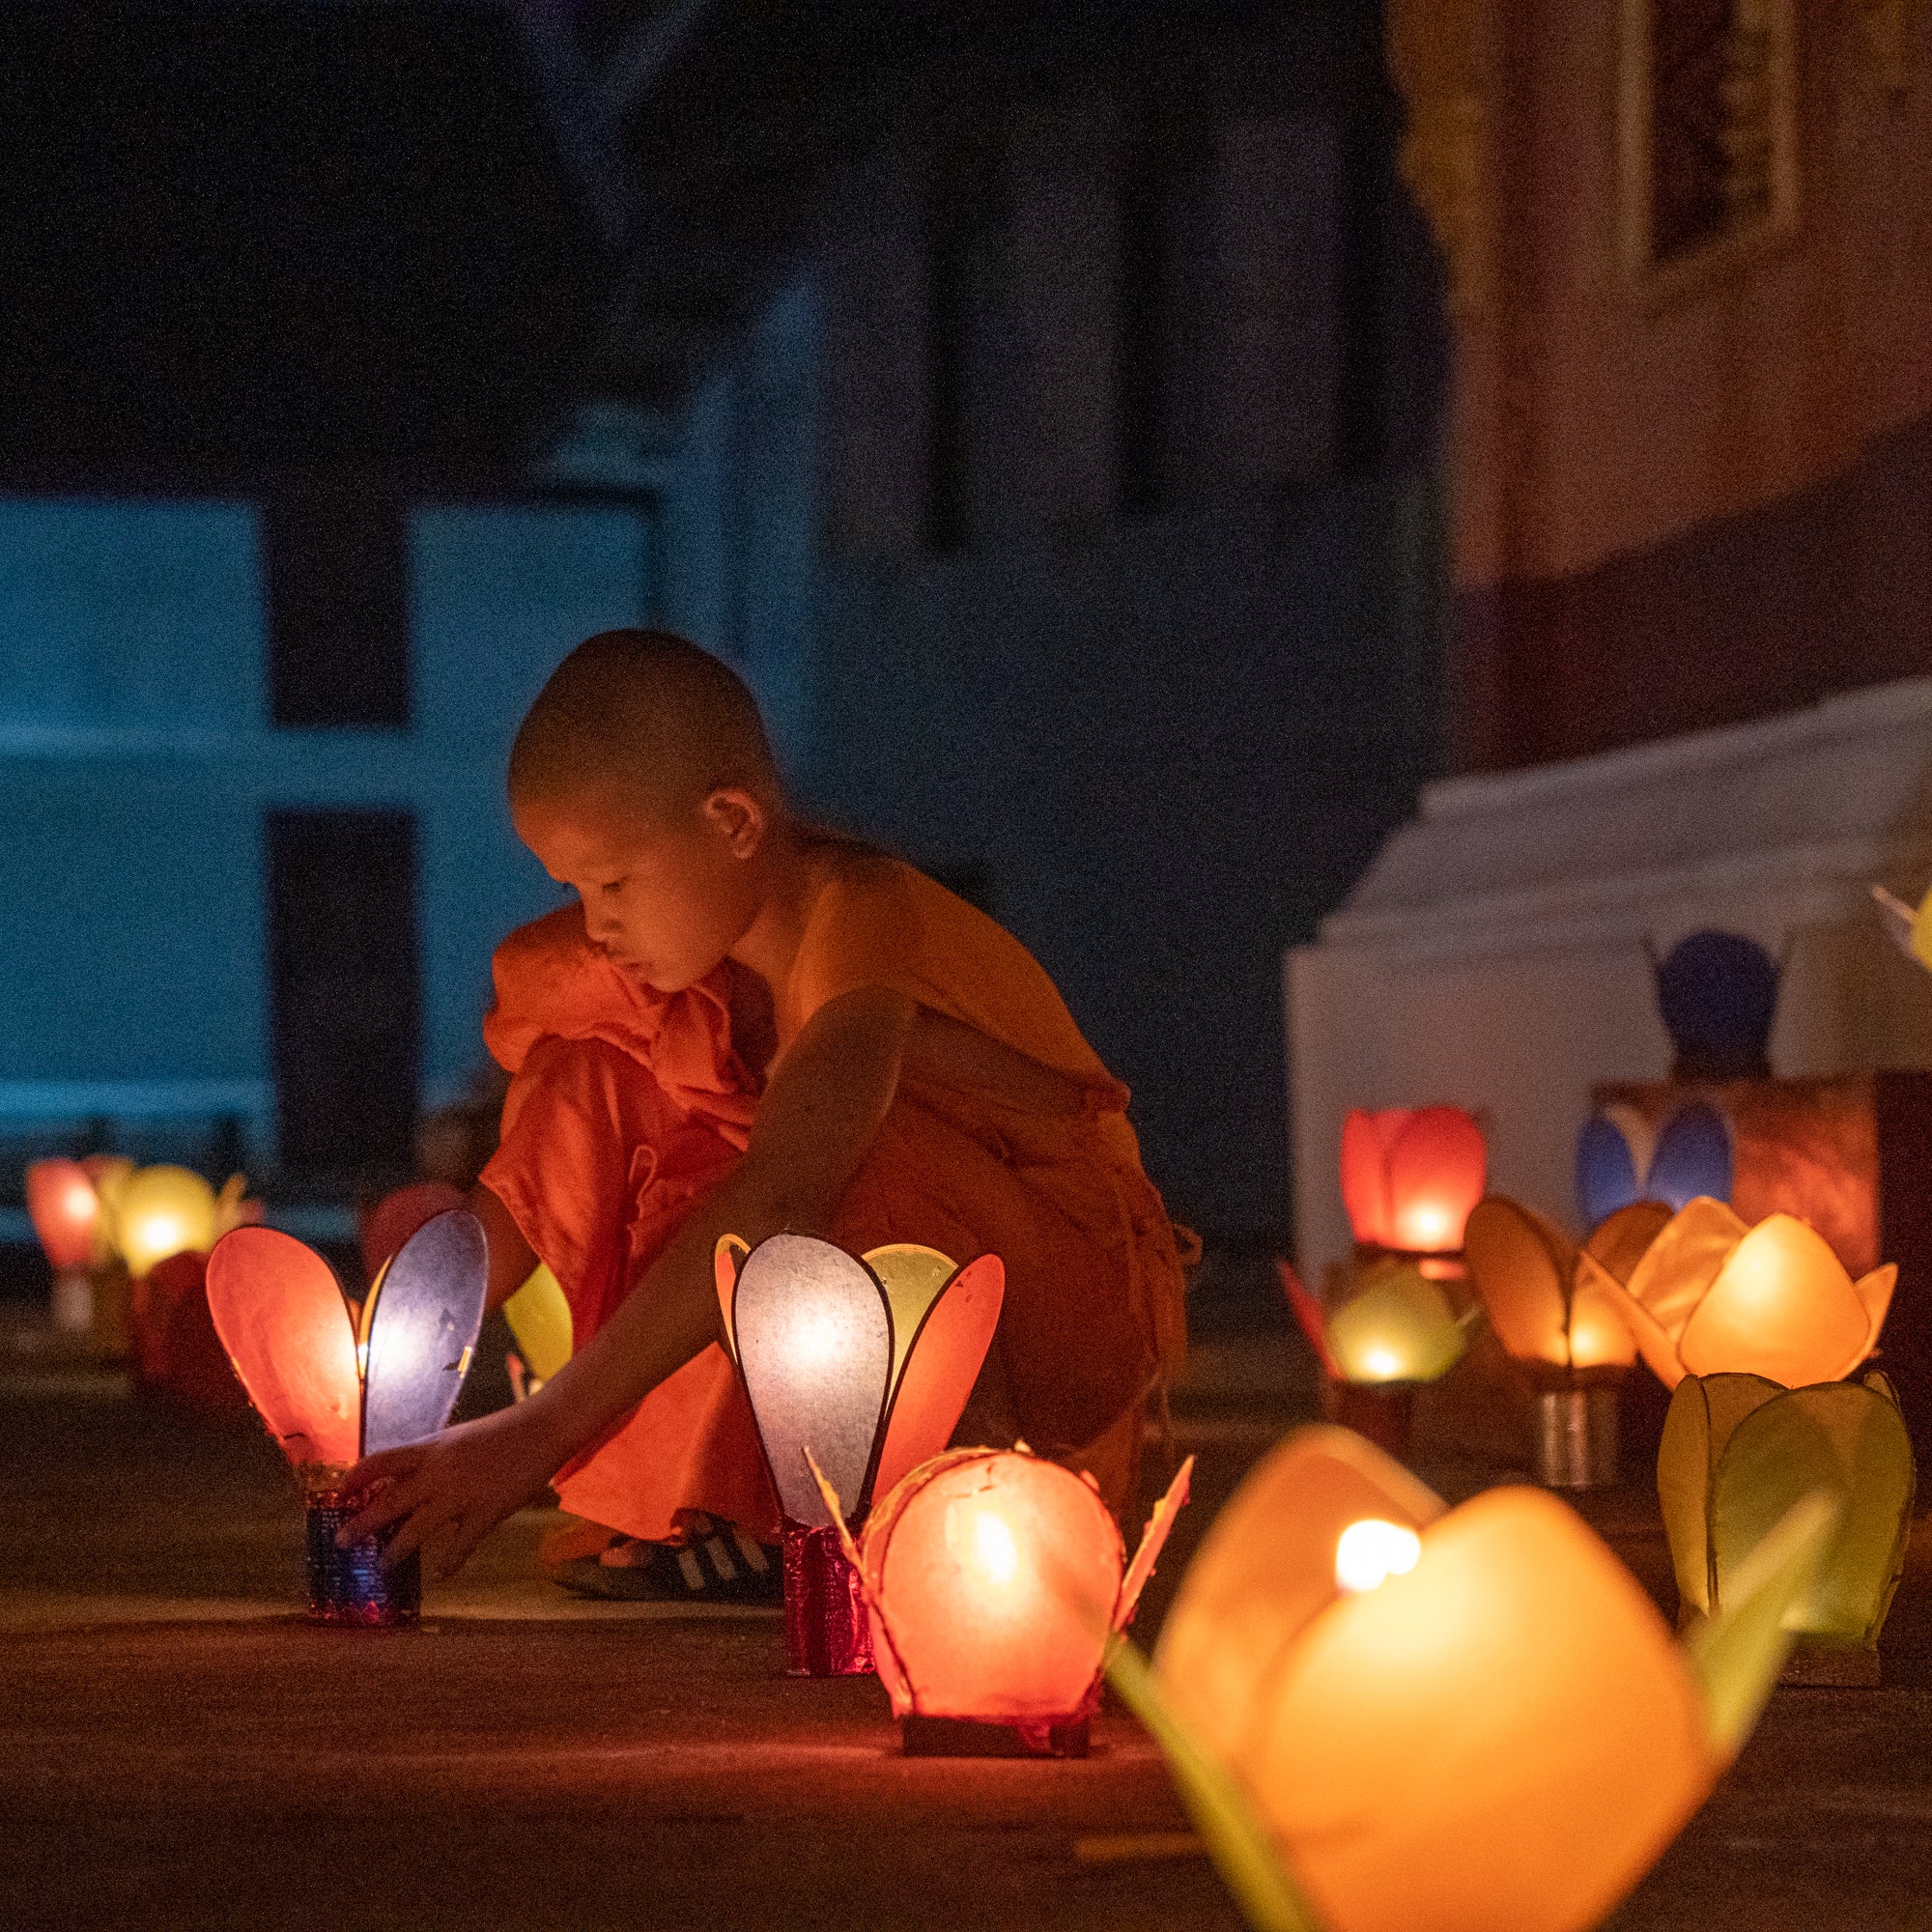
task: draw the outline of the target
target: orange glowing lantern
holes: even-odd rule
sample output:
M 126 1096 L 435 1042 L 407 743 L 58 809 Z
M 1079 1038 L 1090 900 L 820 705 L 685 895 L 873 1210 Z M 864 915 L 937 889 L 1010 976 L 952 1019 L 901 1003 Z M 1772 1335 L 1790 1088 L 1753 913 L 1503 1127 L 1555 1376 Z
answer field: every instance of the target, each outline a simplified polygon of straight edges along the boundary
M 65 1333 L 86 1333 L 92 1325 L 94 1298 L 89 1275 L 101 1210 L 100 1200 L 83 1166 L 74 1160 L 56 1158 L 30 1162 L 25 1177 L 27 1204 L 34 1230 L 54 1272 L 52 1311 L 55 1327 Z
M 1491 1491 L 1453 1510 L 1365 1441 L 1339 1430 L 1310 1428 L 1292 1436 L 1257 1467 L 1208 1533 L 1167 1617 L 1152 1676 L 1126 1648 L 1110 1664 L 1112 1680 L 1167 1748 L 1180 1789 L 1230 1883 L 1261 1924 L 1348 1932 L 1579 1931 L 1598 1922 L 1670 1842 L 1750 1730 L 1787 1646 L 1781 1617 L 1809 1582 L 1834 1513 L 1829 1498 L 1808 1495 L 1762 1544 L 1726 1614 L 1680 1650 L 1633 1577 L 1567 1506 L 1529 1487 Z
M 994 1334 L 1004 1295 L 1004 1264 L 991 1254 L 960 1266 L 929 1247 L 896 1243 L 857 1258 L 821 1239 L 781 1233 L 753 1247 L 729 1235 L 716 1244 L 715 1268 L 725 1342 L 741 1374 L 782 1513 L 787 1670 L 804 1676 L 850 1674 L 873 1668 L 858 1577 L 848 1572 L 836 1523 L 861 1520 L 870 1501 L 945 1445 L 958 1421 Z
M 1344 1121 L 1341 1148 L 1341 1188 L 1351 1229 L 1358 1246 L 1414 1255 L 1445 1255 L 1462 1249 L 1465 1219 L 1486 1189 L 1486 1150 L 1481 1128 L 1470 1114 L 1454 1106 L 1432 1106 L 1414 1110 L 1350 1111 Z
M 355 1315 L 324 1258 L 287 1234 L 247 1226 L 224 1236 L 209 1258 L 205 1289 L 213 1325 L 256 1408 L 302 1478 L 307 1504 L 310 1613 L 319 1621 L 367 1624 L 410 1621 L 416 1615 L 420 1574 L 412 1563 L 385 1573 L 376 1537 L 337 1549 L 334 1533 L 360 1506 L 342 1484 L 348 1466 L 364 1455 L 428 1438 L 445 1425 L 475 1349 L 487 1287 L 487 1247 L 480 1223 L 466 1210 L 440 1213 L 415 1232 L 386 1265 Z
M 1723 1204 L 1700 1197 L 1672 1217 L 1635 1264 L 1626 1287 L 1609 1276 L 1601 1284 L 1624 1315 L 1643 1358 L 1672 1390 L 1687 1374 L 1748 1373 L 1791 1388 L 1848 1378 L 1875 1350 L 1896 1282 L 1897 1266 L 1884 1264 L 1855 1282 L 1827 1242 L 1806 1221 L 1778 1212 L 1750 1227 Z
M 1467 1218 L 1464 1265 L 1497 1337 L 1533 1384 L 1537 1399 L 1536 1474 L 1548 1487 L 1581 1488 L 1615 1481 L 1618 1447 L 1618 1395 L 1621 1377 L 1636 1356 L 1636 1345 L 1612 1291 L 1626 1278 L 1671 1214 L 1661 1203 L 1637 1202 L 1608 1216 L 1580 1248 L 1553 1224 L 1519 1203 L 1493 1196 L 1480 1203 Z
M 959 1449 L 935 1457 L 913 1471 L 876 1507 L 850 1557 L 859 1571 L 870 1617 L 874 1657 L 910 1753 L 1085 1755 L 1108 1641 L 1130 1622 L 1187 1488 L 1193 1461 L 1184 1464 L 1152 1516 L 1131 1567 L 1125 1565 L 1121 1532 L 1093 1482 L 1020 1447 L 1013 1450 Z

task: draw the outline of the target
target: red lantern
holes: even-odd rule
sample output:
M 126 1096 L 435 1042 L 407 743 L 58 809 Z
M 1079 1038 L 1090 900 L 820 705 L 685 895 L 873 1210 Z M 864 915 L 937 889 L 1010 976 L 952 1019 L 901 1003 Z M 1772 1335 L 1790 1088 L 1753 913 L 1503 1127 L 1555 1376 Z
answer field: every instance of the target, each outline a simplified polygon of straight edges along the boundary
M 68 1333 L 85 1333 L 92 1324 L 93 1297 L 88 1270 L 94 1256 L 97 1230 L 100 1217 L 100 1200 L 91 1179 L 78 1162 L 57 1157 L 29 1163 L 25 1176 L 28 1210 L 37 1236 L 55 1273 L 52 1315 L 56 1328 Z
M 1084 1755 L 1108 1640 L 1129 1623 L 1186 1490 L 1193 1460 L 1184 1464 L 1151 1519 L 1131 1568 L 1125 1568 L 1121 1533 L 1091 1479 L 1036 1457 L 1022 1446 L 1011 1451 L 967 1449 L 946 1452 L 918 1467 L 875 1508 L 854 1555 L 869 1610 L 876 1667 L 902 1723 L 906 1749 L 914 1753 Z
M 1481 1129 L 1468 1112 L 1453 1106 L 1432 1106 L 1414 1110 L 1350 1111 L 1344 1122 L 1341 1151 L 1341 1187 L 1351 1229 L 1358 1246 L 1414 1255 L 1449 1255 L 1462 1249 L 1465 1219 L 1486 1191 L 1486 1151 Z

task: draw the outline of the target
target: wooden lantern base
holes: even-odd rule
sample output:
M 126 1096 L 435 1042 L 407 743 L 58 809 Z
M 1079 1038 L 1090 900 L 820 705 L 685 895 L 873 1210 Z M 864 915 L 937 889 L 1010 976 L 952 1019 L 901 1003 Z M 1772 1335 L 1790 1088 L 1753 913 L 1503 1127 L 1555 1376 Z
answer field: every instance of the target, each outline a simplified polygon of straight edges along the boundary
M 903 1752 L 907 1756 L 1086 1758 L 1090 1753 L 1090 1719 L 1083 1718 L 1059 1723 L 1001 1723 L 910 1714 L 901 1719 Z

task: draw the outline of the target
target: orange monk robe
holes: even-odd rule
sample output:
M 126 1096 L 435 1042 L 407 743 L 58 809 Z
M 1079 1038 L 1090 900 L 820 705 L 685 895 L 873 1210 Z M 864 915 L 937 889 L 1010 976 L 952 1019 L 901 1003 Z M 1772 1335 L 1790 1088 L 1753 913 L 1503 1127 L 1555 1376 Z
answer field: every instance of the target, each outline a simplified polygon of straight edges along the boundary
M 1007 1293 L 988 1374 L 1016 1431 L 1042 1452 L 1094 1470 L 1116 1497 L 1131 1484 L 1146 1396 L 1177 1363 L 1184 1346 L 1181 1268 L 1174 1229 L 1141 1167 L 1122 1088 L 1091 1050 L 1046 974 L 1011 934 L 900 862 L 854 855 L 814 895 L 791 979 L 774 992 L 781 1045 L 828 1002 L 859 988 L 889 986 L 1067 1077 L 1084 1096 L 1080 1113 L 1056 1118 L 908 1073 L 867 1157 L 840 1198 L 829 1235 L 853 1252 L 897 1241 L 923 1242 L 962 1262 L 992 1251 L 1006 1263 Z M 496 954 L 497 1004 L 484 1029 L 492 1052 L 512 1074 L 500 1150 L 483 1176 L 564 1288 L 582 1346 L 748 1144 L 759 1088 L 733 1051 L 724 971 L 676 996 L 642 988 L 588 943 L 575 906 L 515 932 Z M 714 1345 L 654 1391 L 613 1435 L 568 1469 L 558 1485 L 567 1509 L 638 1536 L 666 1537 L 680 1510 L 701 1510 L 770 1534 L 777 1516 L 748 1408 L 728 1359 Z

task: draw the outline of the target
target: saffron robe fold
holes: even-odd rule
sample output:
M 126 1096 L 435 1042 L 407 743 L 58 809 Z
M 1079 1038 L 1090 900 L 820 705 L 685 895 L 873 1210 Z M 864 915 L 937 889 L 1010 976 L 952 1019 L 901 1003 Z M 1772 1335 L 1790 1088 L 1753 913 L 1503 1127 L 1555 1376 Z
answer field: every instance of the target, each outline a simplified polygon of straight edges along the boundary
M 1049 1116 L 908 1071 L 872 1149 L 841 1197 L 829 1236 L 855 1253 L 894 1241 L 920 1241 L 963 1262 L 989 1251 L 1002 1256 L 1009 1285 L 988 1372 L 1017 1431 L 1039 1451 L 1093 1470 L 1119 1508 L 1131 1486 L 1146 1398 L 1184 1350 L 1181 1263 L 1176 1236 L 1124 1116 L 1127 1094 L 1086 1043 L 1048 976 L 1010 933 L 901 862 L 859 853 L 839 859 L 814 894 L 791 978 L 774 992 L 781 1048 L 829 1001 L 864 987 L 888 986 L 1065 1076 L 1081 1094 L 1079 1112 Z M 725 968 L 679 994 L 663 995 L 629 977 L 589 941 L 574 905 L 518 930 L 497 949 L 486 1043 L 512 1076 L 499 1150 L 481 1177 L 564 1288 L 581 1348 L 748 1146 L 760 1086 L 733 1050 Z M 704 1511 L 770 1536 L 778 1516 L 748 1407 L 729 1359 L 714 1345 L 654 1390 L 611 1435 L 567 1468 L 557 1484 L 567 1509 L 636 1536 L 669 1537 L 682 1511 Z

